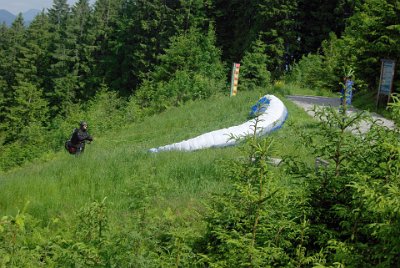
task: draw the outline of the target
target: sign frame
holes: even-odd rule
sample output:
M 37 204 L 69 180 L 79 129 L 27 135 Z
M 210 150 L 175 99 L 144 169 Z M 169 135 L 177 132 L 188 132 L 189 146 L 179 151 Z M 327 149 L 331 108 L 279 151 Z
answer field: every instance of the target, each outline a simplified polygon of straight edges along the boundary
M 386 104 L 389 103 L 390 97 L 392 93 L 393 83 L 394 79 L 396 62 L 395 60 L 387 59 L 381 59 L 381 70 L 379 84 L 376 104 L 377 108 L 378 108 L 380 101 L 382 98 L 382 96 L 387 99 Z

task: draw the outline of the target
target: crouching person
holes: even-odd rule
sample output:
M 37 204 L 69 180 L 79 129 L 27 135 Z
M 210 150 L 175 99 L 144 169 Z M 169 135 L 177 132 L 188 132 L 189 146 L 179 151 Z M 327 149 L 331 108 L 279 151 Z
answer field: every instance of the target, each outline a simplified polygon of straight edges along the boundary
M 88 132 L 88 126 L 86 122 L 81 120 L 79 128 L 76 128 L 73 133 L 70 140 L 67 142 L 69 143 L 68 147 L 69 147 L 68 151 L 73 154 L 78 155 L 84 152 L 86 140 L 90 142 L 94 140 L 93 139 L 92 137 Z

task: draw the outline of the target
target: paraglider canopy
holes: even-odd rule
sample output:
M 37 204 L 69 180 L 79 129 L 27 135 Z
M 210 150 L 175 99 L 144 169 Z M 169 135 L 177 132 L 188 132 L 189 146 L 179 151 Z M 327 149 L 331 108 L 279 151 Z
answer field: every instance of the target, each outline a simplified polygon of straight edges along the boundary
M 179 142 L 149 149 L 149 151 L 155 153 L 163 151 L 169 151 L 173 150 L 184 151 L 191 151 L 208 148 L 217 147 L 222 147 L 234 145 L 240 139 L 247 136 L 252 135 L 256 132 L 256 135 L 263 135 L 279 128 L 282 126 L 286 119 L 288 114 L 286 107 L 280 99 L 272 95 L 265 95 L 253 106 L 251 114 L 258 116 L 257 129 L 254 129 L 256 124 L 256 119 L 253 118 L 242 124 L 205 133 L 193 138 Z M 232 139 L 233 136 L 237 139 Z
M 259 99 L 257 103 L 251 107 L 251 111 L 249 115 L 250 118 L 253 118 L 259 115 L 260 115 L 265 112 L 270 104 L 270 99 L 266 97 L 268 96 L 263 96 L 263 97 Z

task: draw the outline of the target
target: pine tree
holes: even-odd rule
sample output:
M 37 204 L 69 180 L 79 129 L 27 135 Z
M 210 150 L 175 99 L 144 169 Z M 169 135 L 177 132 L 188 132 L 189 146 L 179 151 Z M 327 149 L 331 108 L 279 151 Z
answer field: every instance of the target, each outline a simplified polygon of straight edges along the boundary
M 243 58 L 244 52 L 249 50 L 253 42 L 260 38 L 266 45 L 265 53 L 268 55 L 270 62 L 268 65 L 269 70 L 275 78 L 282 73 L 293 59 L 293 56 L 297 50 L 297 38 L 298 34 L 296 30 L 297 0 L 270 1 L 272 0 L 241 1 L 237 0 L 231 1 L 217 0 L 215 15 L 217 23 L 217 32 L 219 39 L 218 44 L 222 45 L 224 52 L 224 57 L 228 60 L 238 62 Z
M 324 2 L 311 0 L 298 0 L 298 16 L 296 19 L 298 22 L 297 29 L 299 40 L 299 50 L 296 55 L 296 59 L 298 59 L 303 55 L 311 52 L 313 53 L 317 52 L 321 45 L 322 41 L 327 40 L 330 33 L 334 33 L 340 37 L 345 28 L 345 20 L 353 14 L 356 3 L 361 1 L 351 0 L 342 0 L 328 1 Z
M 193 28 L 185 33 L 179 34 L 171 39 L 171 44 L 159 58 L 160 63 L 150 75 L 148 81 L 147 79 L 135 94 L 143 108 L 149 107 L 154 111 L 158 112 L 169 106 L 177 105 L 191 99 L 206 98 L 220 90 L 224 90 L 224 69 L 220 57 L 220 51 L 215 45 L 215 35 L 214 28 L 210 27 L 206 36 L 204 36 L 201 30 Z
M 284 0 L 280 1 L 266 0 L 261 0 L 259 3 L 259 14 L 257 18 L 257 26 L 262 34 L 262 39 L 266 45 L 266 51 L 271 61 L 268 66 L 274 78 L 279 77 L 284 72 L 285 72 L 289 65 L 293 60 L 293 56 L 298 49 L 297 46 L 298 34 L 296 30 L 297 24 L 295 19 L 298 11 L 297 8 L 297 0 Z
M 200 250 L 199 256 L 203 257 L 206 266 L 215 267 L 302 267 L 313 262 L 313 257 L 305 257 L 306 251 L 304 238 L 307 234 L 308 224 L 304 218 L 302 208 L 305 204 L 295 186 L 288 187 L 282 183 L 281 179 L 275 176 L 268 160 L 272 150 L 272 144 L 270 139 L 258 139 L 254 136 L 248 139 L 243 147 L 243 156 L 225 164 L 224 168 L 226 177 L 232 185 L 230 189 L 221 194 L 214 195 L 210 201 L 205 219 L 207 226 L 205 234 L 199 244 L 204 246 Z M 257 122 L 253 128 L 257 129 Z
M 70 8 L 67 2 L 67 0 L 53 0 L 53 4 L 52 8 L 49 9 L 48 13 L 51 24 L 54 26 L 56 31 L 58 30 L 60 31 L 64 28 L 66 27 L 67 21 L 69 16 Z
M 118 17 L 114 30 L 109 37 L 108 46 L 109 54 L 104 57 L 103 64 L 103 69 L 105 73 L 106 82 L 110 88 L 118 90 L 123 95 L 129 95 L 138 85 L 148 71 L 152 69 L 157 62 L 156 58 L 165 46 L 170 36 L 165 36 L 167 26 L 169 22 L 166 18 L 170 12 L 167 6 L 159 1 L 151 0 L 153 1 L 129 1 L 125 0 L 119 10 Z
M 1 91 L 3 96 L 2 105 L 0 111 L 0 117 L 3 119 L 0 123 L 0 129 L 7 132 L 10 128 L 8 120 L 10 116 L 10 112 L 9 108 L 13 105 L 14 94 L 13 93 L 13 87 L 17 84 L 17 80 L 16 75 L 18 67 L 18 58 L 23 48 L 25 29 L 22 14 L 19 14 L 13 23 L 12 23 L 11 27 L 7 32 L 3 27 L 3 34 L 2 38 L 4 41 L 5 47 L 1 51 L 4 57 L 3 56 L 1 60 L 0 71 L 0 81 Z
M 271 75 L 267 68 L 269 61 L 267 54 L 265 54 L 266 45 L 260 40 L 256 40 L 251 47 L 245 54 L 242 61 L 240 75 L 240 88 L 246 90 L 253 90 L 257 88 L 266 88 L 270 80 Z
M 178 32 L 187 31 L 192 28 L 198 28 L 206 31 L 211 22 L 214 22 L 211 17 L 214 7 L 214 1 L 208 0 L 191 0 L 189 1 L 179 1 L 173 6 L 171 2 L 167 6 L 173 10 L 175 14 L 174 24 L 176 25 Z
M 0 24 L 0 49 L 3 50 L 7 48 L 8 47 L 9 39 L 9 30 L 6 24 L 5 23 L 1 23 L 3 24 Z
M 258 36 L 258 29 L 255 28 L 258 11 L 257 1 L 245 0 L 233 0 L 229 1 L 225 0 L 215 0 L 215 7 L 213 10 L 213 14 L 216 23 L 217 45 L 222 47 L 223 57 L 227 62 L 238 62 L 243 58 L 244 53 L 250 45 Z
M 40 87 L 43 80 L 38 74 L 38 66 L 40 69 L 40 64 L 45 51 L 39 46 L 44 44 L 39 41 L 44 40 L 44 36 L 39 35 L 37 27 L 43 27 L 36 22 L 42 22 L 41 14 L 24 33 L 17 46 L 15 46 L 16 56 L 13 62 L 13 68 L 14 82 L 11 86 L 12 90 L 7 103 L 5 120 L 7 123 L 7 135 L 8 143 L 20 139 L 30 140 L 30 131 L 26 131 L 34 126 L 39 131 L 47 122 L 47 102 L 43 97 L 43 93 Z
M 9 34 L 11 33 L 5 23 L 4 23 L 0 25 L 0 122 L 4 122 L 5 118 L 6 97 L 8 86 L 6 79 L 9 70 L 8 69 L 9 65 L 8 64 L 7 58 L 8 54 L 7 50 L 9 46 L 11 40 Z
M 345 45 L 349 47 L 353 57 L 344 58 L 354 66 L 358 77 L 367 82 L 370 89 L 375 91 L 378 85 L 381 65 L 380 59 L 390 59 L 394 60 L 398 63 L 400 60 L 400 37 L 399 33 L 400 25 L 400 10 L 398 1 L 394 0 L 376 1 L 378 0 L 367 0 L 356 14 L 349 19 L 349 24 L 345 31 L 343 38 Z M 398 85 L 398 78 L 400 73 L 400 69 L 396 67 L 395 82 Z
M 51 29 L 51 45 L 49 49 L 49 52 L 51 56 L 50 62 L 49 77 L 51 80 L 51 87 L 46 89 L 46 94 L 49 98 L 53 116 L 60 114 L 64 114 L 68 110 L 67 107 L 76 101 L 76 93 L 78 85 L 78 76 L 72 71 L 76 60 L 74 53 L 74 48 L 76 40 L 76 36 L 68 32 L 67 28 L 70 18 L 70 9 L 66 0 L 54 0 L 53 6 L 49 11 L 49 18 L 52 26 Z
M 51 56 L 49 52 L 51 44 L 51 36 L 50 32 L 51 26 L 49 20 L 49 18 L 45 12 L 42 12 L 36 16 L 29 26 L 27 30 L 26 38 L 27 58 L 29 53 L 33 53 L 35 58 L 31 60 L 33 65 L 36 68 L 34 76 L 30 78 L 30 81 L 39 88 L 41 88 L 44 90 L 50 88 L 51 84 L 48 78 L 50 76 L 49 72 L 51 61 Z
M 35 134 L 39 135 L 43 132 L 44 128 L 43 124 L 48 121 L 48 115 L 47 102 L 43 99 L 42 91 L 30 82 L 20 81 L 17 85 L 13 87 L 14 91 L 13 105 L 7 108 L 8 112 L 7 118 L 8 126 L 7 130 L 9 141 L 23 140 L 27 141 L 32 139 L 34 135 L 29 131 L 32 127 L 37 129 Z
M 109 48 L 110 42 L 111 44 L 110 36 L 112 36 L 116 23 L 118 19 L 118 11 L 120 8 L 122 0 L 99 0 L 94 3 L 93 18 L 93 29 L 95 37 L 93 56 L 94 66 L 93 83 L 96 85 L 104 85 L 106 73 L 108 73 L 108 67 L 111 60 L 112 62 L 112 53 Z
M 23 19 L 22 14 L 19 14 L 13 23 L 8 33 L 8 42 L 6 41 L 7 46 L 6 49 L 6 53 L 4 61 L 3 70 L 4 73 L 3 76 L 9 86 L 12 86 L 15 82 L 15 62 L 17 61 L 21 47 L 21 45 L 24 41 L 25 28 Z
M 86 100 L 95 93 L 93 87 L 91 93 L 88 87 L 93 85 L 93 79 L 92 77 L 94 65 L 93 58 L 93 53 L 95 49 L 95 34 L 93 27 L 92 9 L 90 8 L 88 0 L 79 0 L 72 8 L 71 18 L 68 22 L 67 30 L 69 34 L 75 41 L 72 47 L 72 54 L 74 58 L 72 73 L 77 77 L 76 100 Z
M 5 122 L 6 114 L 7 110 L 6 109 L 6 102 L 5 93 L 7 89 L 7 84 L 0 76 L 0 122 Z M 1 125 L 0 127 L 0 134 L 1 132 Z M 2 143 L 1 139 L 0 141 L 0 145 Z
M 121 5 L 122 0 L 97 0 L 94 5 L 94 13 L 93 17 L 94 23 L 94 27 L 96 31 L 96 35 L 99 39 L 98 41 L 106 40 L 111 32 L 113 31 L 113 27 L 118 17 L 118 11 Z

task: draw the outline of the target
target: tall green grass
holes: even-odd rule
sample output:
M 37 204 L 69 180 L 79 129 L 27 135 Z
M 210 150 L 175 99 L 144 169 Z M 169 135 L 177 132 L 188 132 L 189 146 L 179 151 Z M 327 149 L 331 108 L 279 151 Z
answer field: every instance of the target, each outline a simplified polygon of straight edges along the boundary
M 173 152 L 149 153 L 148 149 L 190 138 L 200 134 L 246 121 L 250 108 L 262 95 L 271 93 L 273 89 L 263 91 L 241 92 L 235 97 L 218 95 L 206 100 L 187 103 L 183 106 L 171 109 L 120 129 L 112 129 L 100 137 L 91 132 L 96 141 L 87 145 L 85 153 L 79 157 L 72 156 L 63 151 L 50 157 L 27 164 L 20 168 L 0 174 L 0 215 L 14 215 L 27 205 L 27 212 L 42 220 L 44 224 L 54 217 L 69 219 L 77 209 L 89 202 L 96 200 L 100 201 L 107 197 L 107 202 L 110 209 L 110 220 L 120 224 L 123 219 L 129 220 L 132 212 L 142 209 L 157 219 L 157 215 L 170 211 L 176 215 L 195 216 L 189 212 L 201 208 L 201 202 L 209 197 L 212 193 L 225 191 L 231 186 L 221 178 L 224 171 L 219 162 L 239 156 L 237 147 L 203 150 L 192 152 Z M 274 138 L 275 157 L 290 155 L 306 158 L 308 153 L 300 150 L 296 135 L 313 128 L 314 122 L 305 112 L 283 97 L 279 95 L 289 109 L 289 118 L 282 128 L 270 135 Z

